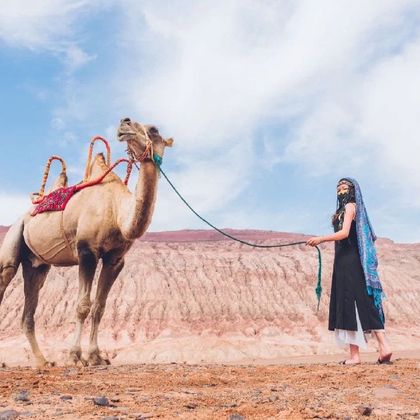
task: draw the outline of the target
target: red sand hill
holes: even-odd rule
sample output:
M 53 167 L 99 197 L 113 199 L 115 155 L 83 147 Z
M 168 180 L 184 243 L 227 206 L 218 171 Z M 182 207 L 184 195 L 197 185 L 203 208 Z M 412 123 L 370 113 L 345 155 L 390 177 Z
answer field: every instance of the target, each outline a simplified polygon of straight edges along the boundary
M 125 267 L 111 291 L 101 326 L 99 341 L 102 348 L 113 359 L 113 363 L 164 362 L 236 362 L 273 359 L 283 356 L 330 354 L 338 351 L 326 325 L 333 251 L 332 244 L 322 245 L 323 257 L 323 294 L 319 313 L 316 312 L 315 288 L 317 269 L 317 251 L 304 245 L 280 249 L 255 249 L 225 239 L 213 231 L 184 230 L 175 232 L 148 233 L 136 243 L 127 256 Z M 383 239 L 378 241 L 380 272 L 388 298 L 385 304 L 389 336 L 395 349 L 420 349 L 420 244 L 399 244 Z M 77 292 L 77 267 L 65 268 L 53 268 L 41 293 L 36 319 L 40 344 L 50 359 L 63 362 L 74 329 L 75 307 Z M 0 362 L 28 364 L 32 361 L 27 343 L 19 324 L 23 301 L 22 279 L 20 271 L 8 289 L 0 309 Z M 295 234 L 252 230 L 227 230 L 232 234 L 244 239 L 266 244 L 300 240 L 304 236 Z M 7 229 L 0 226 L 0 241 Z M 90 327 L 87 321 L 85 338 Z

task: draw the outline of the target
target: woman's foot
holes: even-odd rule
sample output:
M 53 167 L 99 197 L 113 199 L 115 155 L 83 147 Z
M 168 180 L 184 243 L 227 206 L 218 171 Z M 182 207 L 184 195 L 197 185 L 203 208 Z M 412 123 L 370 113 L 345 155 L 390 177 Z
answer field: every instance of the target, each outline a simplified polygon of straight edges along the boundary
M 352 344 L 351 343 L 349 347 L 350 353 L 350 358 L 346 360 L 345 359 L 343 364 L 348 365 L 353 365 L 360 364 L 361 362 L 359 348 L 359 346 Z
M 381 346 L 379 350 L 379 355 L 378 360 L 389 361 L 390 361 L 392 354 L 392 352 L 388 346 L 384 347 Z
M 381 353 L 377 361 L 378 364 L 389 364 L 393 363 L 391 361 L 392 353 L 387 353 L 389 354 L 381 355 Z
M 378 341 L 379 347 L 379 353 L 378 362 L 379 364 L 386 363 L 391 363 L 390 360 L 391 360 L 392 352 L 387 340 L 384 332 L 380 331 L 375 331 L 375 334 Z

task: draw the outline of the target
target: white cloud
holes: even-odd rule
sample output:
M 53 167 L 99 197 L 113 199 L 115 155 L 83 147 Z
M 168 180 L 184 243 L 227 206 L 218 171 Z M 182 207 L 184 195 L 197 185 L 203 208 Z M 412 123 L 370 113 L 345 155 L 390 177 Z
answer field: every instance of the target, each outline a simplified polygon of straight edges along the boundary
M 87 3 L 85 1 L 75 0 L 66 1 L 62 0 L 17 0 L 13 1 L 1 0 L 0 5 L 0 38 L 13 46 L 33 48 L 54 48 L 58 38 L 66 37 L 70 35 L 70 24 L 72 15 Z
M 183 161 L 182 171 L 167 173 L 168 177 L 175 187 L 188 203 L 203 217 L 214 221 L 215 213 L 221 209 L 228 211 L 230 205 L 244 190 L 248 185 L 248 168 L 252 163 L 240 147 L 236 147 L 210 159 L 202 159 L 196 162 Z M 159 230 L 182 228 L 186 226 L 205 227 L 202 221 L 198 220 L 178 197 L 162 175 L 160 180 L 159 193 L 152 229 Z M 164 162 L 170 159 L 172 150 L 168 149 L 165 153 Z M 238 157 L 238 153 L 243 156 L 238 163 L 232 164 Z M 166 173 L 166 165 L 163 165 L 163 169 Z M 239 153 L 236 149 L 241 149 Z M 242 182 L 237 181 L 242 178 Z
M 69 72 L 75 70 L 94 58 L 81 49 L 77 44 L 76 33 L 77 20 L 92 7 L 92 3 L 86 0 L 0 0 L 0 40 L 11 46 L 27 48 L 34 50 L 45 50 L 62 56 Z M 102 1 L 95 1 L 94 5 L 100 5 Z
M 420 35 L 413 41 L 408 43 L 400 53 L 384 58 L 373 65 L 365 73 L 346 78 L 318 99 L 296 127 L 290 143 L 280 161 L 291 161 L 306 167 L 310 174 L 315 175 L 338 172 L 370 174 L 370 178 L 377 178 L 381 184 L 388 184 L 390 189 L 397 189 L 395 206 L 420 205 L 420 195 L 412 193 L 420 189 L 420 179 L 417 175 L 418 171 L 418 153 L 420 149 L 418 134 L 420 127 L 418 112 L 420 108 L 420 79 L 418 70 L 420 66 Z
M 70 72 L 74 71 L 80 68 L 85 65 L 90 61 L 96 59 L 96 55 L 89 55 L 79 47 L 75 45 L 69 45 L 65 50 L 65 63 L 67 67 Z
M 377 168 L 378 177 L 398 186 L 405 194 L 404 206 L 411 204 L 420 207 L 420 194 L 413 194 L 413 191 L 420 191 L 420 181 L 418 163 L 418 158 L 420 151 L 420 140 L 419 136 L 420 126 L 419 112 L 420 108 L 420 78 L 419 74 L 420 64 L 420 33 L 416 40 L 406 46 L 401 53 L 386 59 L 373 68 L 364 82 L 362 95 L 360 99 L 361 116 L 360 131 L 376 147 L 372 156 L 373 163 L 377 159 Z
M 10 225 L 14 222 L 27 211 L 31 208 L 31 203 L 29 195 L 27 196 L 5 192 L 0 192 L 0 220 L 2 225 Z
M 321 2 L 229 0 L 225 2 L 181 0 L 176 2 L 126 0 L 122 2 L 111 1 L 122 24 L 115 36 L 117 43 L 113 65 L 102 70 L 110 74 L 85 84 L 81 80 L 68 81 L 62 105 L 56 110 L 53 124 L 65 131 L 73 123 L 91 120 L 94 115 L 113 115 L 120 110 L 134 119 L 155 123 L 165 135 L 175 137 L 175 148 L 166 152 L 164 169 L 170 167 L 173 180 L 197 210 L 226 221 L 219 213 L 237 208 L 237 201 L 248 186 L 252 186 L 256 175 L 278 170 L 287 162 L 302 169 L 305 177 L 349 173 L 368 175 L 393 184 L 397 204 L 406 190 L 419 187 L 419 178 L 415 176 L 416 153 L 409 153 L 419 147 L 416 136 L 420 129 L 416 112 L 419 108 L 419 32 L 420 8 L 415 0 L 383 0 L 340 2 L 326 0 Z M 51 49 L 65 46 L 67 53 L 62 55 L 69 69 L 91 64 L 92 57 L 86 53 L 74 33 L 74 23 L 81 14 L 100 9 L 105 2 L 35 0 L 27 11 L 22 2 L 6 3 L 0 19 L 0 38 L 12 44 Z M 157 230 L 192 225 L 194 217 L 162 185 L 153 226 Z M 272 120 L 288 126 L 287 134 L 258 134 Z M 249 213 L 249 225 L 270 217 L 259 211 L 259 216 Z M 236 210 L 238 223 L 246 224 L 246 211 Z M 289 221 L 306 219 L 306 208 L 301 215 L 294 213 Z M 94 102 L 95 92 L 108 100 Z M 104 125 L 104 131 L 111 133 L 115 127 L 108 128 L 110 121 Z
M 420 9 L 414 1 L 352 1 L 350 8 L 336 1 L 306 2 L 233 1 L 177 2 L 169 5 L 165 2 L 142 3 L 127 1 L 124 7 L 126 18 L 121 37 L 122 55 L 129 55 L 130 67 L 119 80 L 125 81 L 127 107 L 134 109 L 141 119 L 154 122 L 177 139 L 174 151 L 168 152 L 167 160 L 176 159 L 178 171 L 174 176 L 193 202 L 205 212 L 224 211 L 238 195 L 228 196 L 233 187 L 241 191 L 252 182 L 256 169 L 264 170 L 267 166 L 264 146 L 275 155 L 269 163 L 282 165 L 286 162 L 305 167 L 306 176 L 342 173 L 365 173 L 374 169 L 381 175 L 380 167 L 392 165 L 407 185 L 415 185 L 402 173 L 411 171 L 412 164 L 401 155 L 399 165 L 395 149 L 406 150 L 420 126 L 413 116 L 419 105 L 413 88 L 410 101 L 396 114 L 392 111 L 404 100 L 406 88 L 417 86 L 415 67 L 419 68 L 414 55 L 393 63 L 393 58 L 415 33 L 411 33 L 407 19 L 420 16 Z M 254 134 L 273 118 L 290 123 L 293 128 L 286 137 L 263 141 Z M 390 146 L 392 129 L 382 136 L 392 123 L 391 113 L 400 116 L 399 127 L 409 118 L 411 134 L 395 147 Z M 398 97 L 388 98 L 387 89 L 397 90 L 391 81 L 406 78 Z M 227 164 L 230 175 L 229 183 L 223 182 L 225 168 L 218 156 L 229 153 L 232 157 Z M 378 114 L 376 119 L 369 118 L 369 113 L 376 115 L 384 102 L 391 103 L 388 114 Z M 255 222 L 254 215 L 249 215 L 249 224 Z M 158 212 L 156 224 L 161 220 Z
M 351 73 L 353 67 L 365 62 L 366 37 L 404 10 L 407 2 L 352 2 L 352 7 L 343 14 L 342 6 L 333 1 L 324 2 L 324 7 L 309 2 L 276 2 L 232 1 L 220 3 L 209 1 L 181 3 L 186 7 L 180 8 L 178 2 L 168 6 L 166 2 L 143 3 L 128 1 L 124 7 L 128 17 L 123 40 L 132 58 L 137 58 L 130 67 L 132 76 L 127 81 L 132 99 L 139 113 L 153 120 L 162 121 L 184 140 L 187 148 L 196 143 L 198 139 L 211 137 L 208 147 L 223 144 L 227 138 L 247 133 L 276 108 L 307 98 L 318 91 L 320 82 L 324 84 L 339 72 L 341 77 Z M 145 25 L 138 23 L 143 14 Z M 130 43 L 134 39 L 140 40 L 135 44 Z M 144 56 L 149 60 L 145 67 Z
M 357 172 L 368 157 L 364 152 L 367 146 L 363 139 L 354 135 L 358 123 L 357 116 L 353 112 L 349 112 L 348 103 L 335 102 L 335 98 L 326 98 L 325 102 L 319 101 L 310 112 L 302 118 L 299 126 L 291 137 L 290 142 L 285 149 L 283 156 L 279 155 L 276 160 L 281 164 L 285 162 L 291 162 L 301 165 L 305 165 L 308 175 L 315 176 L 328 174 L 339 169 L 343 172 Z

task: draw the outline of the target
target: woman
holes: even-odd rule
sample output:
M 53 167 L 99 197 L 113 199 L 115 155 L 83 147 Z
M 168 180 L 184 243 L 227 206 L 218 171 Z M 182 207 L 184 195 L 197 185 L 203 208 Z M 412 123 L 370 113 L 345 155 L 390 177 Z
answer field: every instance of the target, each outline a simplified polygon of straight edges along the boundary
M 335 241 L 335 253 L 331 292 L 329 318 L 329 330 L 335 331 L 336 340 L 339 345 L 350 349 L 350 358 L 339 363 L 348 365 L 361 363 L 359 348 L 367 349 L 366 332 L 373 332 L 379 344 L 379 354 L 378 363 L 390 363 L 392 353 L 385 337 L 382 303 L 383 290 L 377 272 L 377 261 L 375 243 L 376 238 L 367 214 L 359 185 L 353 178 L 343 178 L 337 184 L 337 209 L 332 221 L 335 233 L 327 236 L 313 237 L 307 241 L 307 245 L 314 246 L 324 242 Z

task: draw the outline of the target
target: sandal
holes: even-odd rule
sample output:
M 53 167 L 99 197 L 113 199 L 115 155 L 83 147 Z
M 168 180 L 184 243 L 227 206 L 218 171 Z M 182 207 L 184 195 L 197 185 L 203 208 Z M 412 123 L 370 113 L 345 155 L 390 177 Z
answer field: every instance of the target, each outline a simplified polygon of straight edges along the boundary
M 389 353 L 381 358 L 381 357 L 378 358 L 377 363 L 378 364 L 392 364 L 391 360 L 392 354 L 393 353 Z

